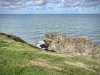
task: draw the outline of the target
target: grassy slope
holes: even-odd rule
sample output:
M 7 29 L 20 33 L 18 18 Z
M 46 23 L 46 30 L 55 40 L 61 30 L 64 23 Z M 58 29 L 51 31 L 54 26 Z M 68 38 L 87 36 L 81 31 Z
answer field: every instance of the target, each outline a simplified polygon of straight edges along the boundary
M 18 41 L 21 39 L 15 36 L 11 35 L 10 35 L 3 33 L 0 32 L 0 75 L 100 75 L 100 63 L 97 62 L 97 61 L 99 57 L 95 56 L 90 57 L 88 56 L 78 56 L 74 54 L 61 54 L 53 52 L 44 51 L 24 42 L 22 41 L 24 40 Z

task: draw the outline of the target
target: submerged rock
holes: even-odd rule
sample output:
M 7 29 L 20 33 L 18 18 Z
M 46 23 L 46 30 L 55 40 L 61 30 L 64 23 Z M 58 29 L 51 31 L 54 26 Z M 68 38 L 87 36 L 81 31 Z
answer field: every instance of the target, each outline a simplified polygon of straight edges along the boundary
M 100 54 L 100 45 L 97 45 L 92 42 L 89 38 L 82 38 L 84 37 L 74 38 L 70 37 L 63 34 L 51 33 L 45 33 L 45 35 L 44 42 L 46 43 L 40 46 L 44 48 L 45 47 L 47 48 L 45 49 L 56 51 L 54 52 L 67 53 L 79 53 L 87 55 L 91 55 Z

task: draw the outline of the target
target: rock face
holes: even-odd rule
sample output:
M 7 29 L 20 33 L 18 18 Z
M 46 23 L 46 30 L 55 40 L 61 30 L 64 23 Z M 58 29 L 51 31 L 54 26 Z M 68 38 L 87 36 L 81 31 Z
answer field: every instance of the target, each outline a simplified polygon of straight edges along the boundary
M 86 38 L 78 37 L 80 38 L 72 38 L 63 34 L 51 33 L 45 33 L 45 37 L 44 40 L 46 48 L 46 49 L 56 51 L 54 52 L 67 53 L 79 53 L 83 54 L 90 55 L 100 54 L 100 45 L 97 45 L 93 43 L 90 39 Z
M 46 45 L 48 45 L 48 50 L 54 50 L 54 51 L 63 53 L 68 52 L 69 53 L 70 52 L 74 52 L 75 50 L 74 51 L 75 47 L 75 44 L 72 38 L 68 36 L 62 34 L 52 33 L 46 33 L 45 35 L 45 39 L 44 40 Z

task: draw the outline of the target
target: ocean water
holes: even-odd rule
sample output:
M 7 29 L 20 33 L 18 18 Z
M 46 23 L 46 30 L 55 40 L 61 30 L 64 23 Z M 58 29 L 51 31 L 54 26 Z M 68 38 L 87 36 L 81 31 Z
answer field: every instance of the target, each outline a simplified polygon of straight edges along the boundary
M 91 39 L 94 43 L 100 44 L 100 15 L 94 15 L 90 14 L 92 15 L 0 15 L 0 31 L 7 33 L 16 35 L 20 37 L 26 41 L 33 44 L 37 44 L 38 42 L 39 41 L 44 39 L 44 36 L 45 32 L 55 32 L 65 34 L 72 37 L 87 37 Z

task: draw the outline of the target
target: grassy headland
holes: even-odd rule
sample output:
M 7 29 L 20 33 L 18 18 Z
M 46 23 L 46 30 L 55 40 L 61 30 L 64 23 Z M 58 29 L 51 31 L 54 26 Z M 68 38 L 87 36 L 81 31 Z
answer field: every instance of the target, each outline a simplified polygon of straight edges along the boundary
M 99 60 L 100 56 L 83 56 L 79 56 L 76 54 L 62 54 L 54 52 L 45 51 L 38 48 L 30 44 L 29 44 L 20 38 L 13 35 L 11 35 L 0 32 L 0 75 L 100 75 L 100 64 Z

